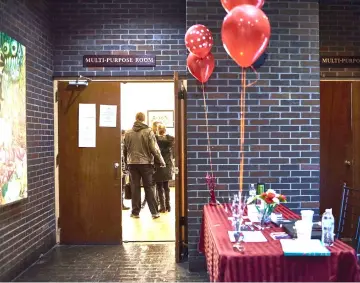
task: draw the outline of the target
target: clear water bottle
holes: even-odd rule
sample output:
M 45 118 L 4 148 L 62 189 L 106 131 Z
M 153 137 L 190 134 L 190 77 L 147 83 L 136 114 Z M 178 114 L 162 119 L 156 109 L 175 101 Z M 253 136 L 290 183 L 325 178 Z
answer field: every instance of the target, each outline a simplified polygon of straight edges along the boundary
M 334 227 L 335 223 L 334 222 L 334 218 L 332 213 L 332 209 L 326 209 L 325 212 L 322 217 L 322 242 L 324 246 L 332 246 L 334 242 Z
M 250 184 L 249 195 L 250 198 L 252 198 L 256 196 L 256 192 L 255 185 L 254 184 Z
M 256 195 L 257 192 L 254 184 L 250 184 L 249 193 L 249 199 L 253 200 Z M 259 204 L 259 200 L 258 199 L 255 203 L 255 204 Z

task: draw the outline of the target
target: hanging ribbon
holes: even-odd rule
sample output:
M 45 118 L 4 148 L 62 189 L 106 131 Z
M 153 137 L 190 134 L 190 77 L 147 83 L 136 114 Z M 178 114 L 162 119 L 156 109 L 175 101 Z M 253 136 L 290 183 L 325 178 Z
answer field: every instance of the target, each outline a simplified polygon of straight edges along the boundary
M 251 68 L 254 72 L 256 75 L 256 80 L 250 84 L 246 85 L 246 69 L 242 67 L 241 76 L 241 82 L 240 103 L 240 160 L 239 181 L 239 186 L 240 194 L 241 194 L 243 190 L 243 186 L 244 164 L 244 143 L 245 137 L 244 139 L 245 131 L 245 121 L 246 103 L 245 98 L 246 100 L 246 88 L 251 86 L 255 84 L 259 79 L 259 75 L 253 66 L 251 66 Z
M 202 84 L 203 96 L 203 101 L 205 118 L 205 122 L 207 138 L 207 150 L 209 154 L 210 174 L 208 172 L 206 175 L 206 182 L 209 190 L 210 196 L 210 204 L 212 205 L 216 205 L 217 203 L 215 193 L 216 183 L 216 179 L 214 175 L 213 169 L 212 158 L 211 144 L 209 130 L 209 124 L 208 119 L 206 97 L 205 92 L 205 88 L 204 84 Z

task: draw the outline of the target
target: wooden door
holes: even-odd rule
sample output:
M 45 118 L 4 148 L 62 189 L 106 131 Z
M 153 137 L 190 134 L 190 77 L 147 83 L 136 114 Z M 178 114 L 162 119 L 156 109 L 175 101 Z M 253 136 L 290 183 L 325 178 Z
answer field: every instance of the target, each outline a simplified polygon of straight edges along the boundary
M 60 82 L 58 90 L 59 104 L 58 110 L 59 122 L 59 210 L 60 243 L 65 244 L 121 244 L 121 188 L 120 184 L 121 156 L 120 101 L 120 82 L 92 82 L 83 90 L 70 89 L 67 82 Z M 84 104 L 96 104 L 96 147 L 79 147 L 78 141 L 79 121 L 79 103 Z M 117 105 L 116 116 L 116 127 L 99 127 L 100 105 Z
M 352 107 L 351 103 L 352 97 L 352 89 L 351 82 L 341 81 L 322 81 L 320 85 L 320 213 L 324 212 L 326 208 L 333 208 L 333 213 L 337 223 L 339 215 L 341 203 L 343 187 L 344 182 L 351 187 L 353 186 L 353 180 L 352 165 L 353 161 L 352 152 L 352 128 L 351 130 Z
M 357 82 L 352 82 L 352 138 L 353 150 L 352 154 L 353 154 L 352 162 L 353 184 L 352 188 L 360 191 L 360 81 L 355 81 Z
M 176 227 L 176 262 L 179 262 L 184 259 L 187 255 L 187 206 L 186 183 L 186 133 L 185 129 L 186 129 L 185 105 L 186 101 L 184 96 L 185 92 L 183 82 L 179 80 L 177 72 L 174 76 L 175 111 L 175 164 L 176 168 L 175 181 L 176 202 L 175 211 L 176 219 L 175 223 Z

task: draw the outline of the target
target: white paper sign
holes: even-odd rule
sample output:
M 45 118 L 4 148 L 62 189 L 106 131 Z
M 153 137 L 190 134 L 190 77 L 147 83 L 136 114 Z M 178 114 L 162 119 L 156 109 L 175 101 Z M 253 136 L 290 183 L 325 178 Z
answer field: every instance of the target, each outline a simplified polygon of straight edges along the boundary
M 117 109 L 117 105 L 100 105 L 100 113 L 99 126 L 102 127 L 116 127 Z
M 78 139 L 79 147 L 96 147 L 96 104 L 79 104 L 79 122 Z

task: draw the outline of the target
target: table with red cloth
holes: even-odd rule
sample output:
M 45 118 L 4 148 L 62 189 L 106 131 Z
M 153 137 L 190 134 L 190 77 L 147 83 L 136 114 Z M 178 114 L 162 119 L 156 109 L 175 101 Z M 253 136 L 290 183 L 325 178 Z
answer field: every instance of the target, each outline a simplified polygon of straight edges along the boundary
M 330 249 L 331 253 L 329 257 L 305 256 L 293 257 L 285 256 L 279 240 L 274 240 L 270 237 L 270 233 L 278 231 L 283 231 L 283 228 L 273 226 L 262 231 L 268 241 L 260 243 L 244 243 L 245 250 L 243 254 L 233 249 L 233 243 L 230 242 L 228 231 L 233 230 L 231 223 L 228 218 L 229 216 L 222 205 L 205 205 L 204 207 L 199 246 L 199 251 L 205 254 L 210 281 L 215 282 L 291 282 L 295 281 L 310 282 L 326 282 L 330 281 L 355 282 L 359 279 L 356 254 L 354 249 L 342 242 L 337 240 Z M 275 211 L 281 213 L 285 219 L 300 219 L 299 216 L 283 205 L 279 205 Z

